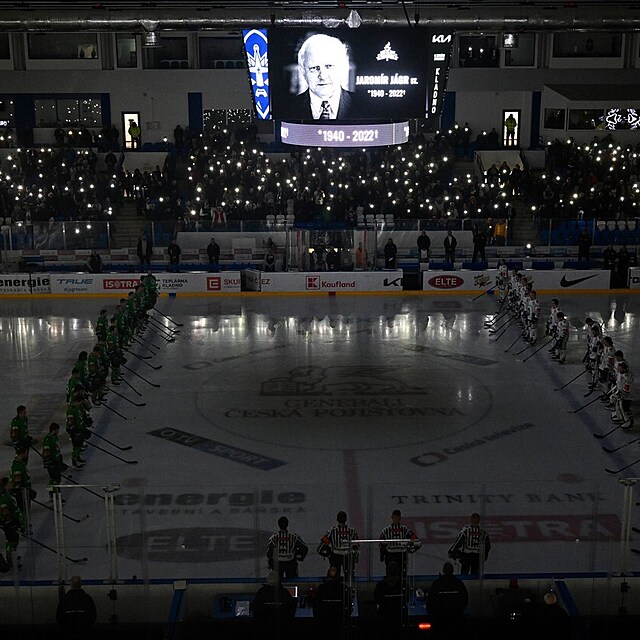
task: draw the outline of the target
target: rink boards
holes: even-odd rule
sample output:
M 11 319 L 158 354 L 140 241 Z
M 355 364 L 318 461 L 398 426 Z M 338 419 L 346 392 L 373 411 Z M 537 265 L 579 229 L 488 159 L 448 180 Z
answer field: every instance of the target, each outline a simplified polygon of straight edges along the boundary
M 270 272 L 249 269 L 243 271 L 160 273 L 155 274 L 160 294 L 210 295 L 248 291 L 274 293 L 349 293 L 404 292 L 406 279 L 404 270 L 357 271 L 347 272 Z M 4 274 L 0 276 L 0 296 L 63 295 L 119 296 L 124 291 L 131 291 L 140 282 L 140 273 L 74 273 Z M 523 270 L 538 292 L 564 292 L 608 290 L 610 286 L 610 272 L 603 270 Z M 487 292 L 495 289 L 498 275 L 497 268 L 478 271 L 468 270 L 446 271 L 422 271 L 422 291 L 465 294 Z M 631 289 L 640 289 L 640 269 L 632 268 L 629 280 Z

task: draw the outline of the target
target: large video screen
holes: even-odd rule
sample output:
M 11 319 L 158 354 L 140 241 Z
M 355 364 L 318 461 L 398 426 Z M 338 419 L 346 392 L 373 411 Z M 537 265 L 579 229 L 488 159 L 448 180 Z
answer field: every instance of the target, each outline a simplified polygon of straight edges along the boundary
M 293 122 L 321 120 L 354 121 L 382 121 L 424 118 L 429 111 L 428 100 L 431 100 L 429 82 L 433 63 L 430 59 L 432 34 L 427 29 L 370 27 L 317 30 L 306 28 L 274 27 L 268 30 L 269 76 L 272 118 Z

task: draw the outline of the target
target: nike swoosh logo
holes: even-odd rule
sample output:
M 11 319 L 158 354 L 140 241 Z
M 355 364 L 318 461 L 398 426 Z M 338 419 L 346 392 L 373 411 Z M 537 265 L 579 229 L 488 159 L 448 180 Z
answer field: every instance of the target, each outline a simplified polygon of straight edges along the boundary
M 570 280 L 567 279 L 566 276 L 563 276 L 560 283 L 562 287 L 570 287 L 577 284 L 590 279 L 596 277 L 597 273 L 589 276 L 581 278 Z

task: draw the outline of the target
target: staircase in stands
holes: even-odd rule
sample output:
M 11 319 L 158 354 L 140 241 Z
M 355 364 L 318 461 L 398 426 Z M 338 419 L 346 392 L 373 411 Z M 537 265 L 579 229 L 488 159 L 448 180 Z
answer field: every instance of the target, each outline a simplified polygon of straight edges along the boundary
M 145 223 L 144 219 L 136 214 L 136 207 L 134 203 L 126 201 L 118 212 L 117 220 L 113 223 L 114 227 L 111 237 L 111 248 L 115 249 L 130 248 L 135 248 L 139 237 L 144 229 Z

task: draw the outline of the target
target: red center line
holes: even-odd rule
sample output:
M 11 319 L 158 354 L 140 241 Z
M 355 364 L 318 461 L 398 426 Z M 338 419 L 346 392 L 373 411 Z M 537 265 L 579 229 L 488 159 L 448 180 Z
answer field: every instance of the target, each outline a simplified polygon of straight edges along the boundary
M 361 490 L 357 471 L 356 452 L 353 450 L 343 450 L 343 456 L 347 494 L 348 516 L 348 521 L 352 527 L 356 529 L 360 537 L 366 536 L 364 514 L 362 510 L 362 501 Z

